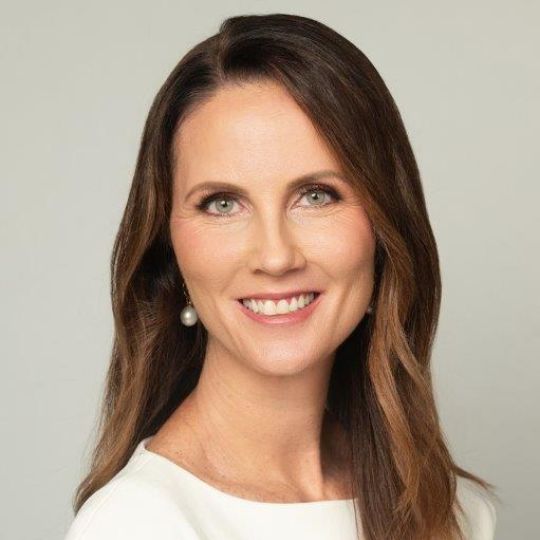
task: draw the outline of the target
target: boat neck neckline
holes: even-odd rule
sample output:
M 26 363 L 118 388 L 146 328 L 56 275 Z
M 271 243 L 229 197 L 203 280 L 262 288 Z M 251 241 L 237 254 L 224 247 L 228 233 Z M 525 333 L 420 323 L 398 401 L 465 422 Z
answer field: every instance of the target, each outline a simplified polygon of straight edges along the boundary
M 237 504 L 256 506 L 262 508 L 294 508 L 298 509 L 321 508 L 333 508 L 348 507 L 354 503 L 354 499 L 332 499 L 315 501 L 295 502 L 268 502 L 249 499 L 237 496 L 219 489 L 203 480 L 192 472 L 176 463 L 164 456 L 146 448 L 146 444 L 152 439 L 152 435 L 140 441 L 136 448 L 135 455 L 143 455 L 158 461 L 187 478 L 195 485 L 217 497 L 224 498 Z

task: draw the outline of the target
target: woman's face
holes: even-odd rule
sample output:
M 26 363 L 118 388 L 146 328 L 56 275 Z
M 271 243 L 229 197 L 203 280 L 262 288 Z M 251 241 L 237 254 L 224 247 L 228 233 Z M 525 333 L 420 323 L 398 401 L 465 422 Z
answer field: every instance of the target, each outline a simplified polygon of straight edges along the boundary
M 297 373 L 318 363 L 330 361 L 335 350 L 355 328 L 364 315 L 373 291 L 375 238 L 368 218 L 356 193 L 339 175 L 343 171 L 309 119 L 285 90 L 274 82 L 222 87 L 216 95 L 193 110 L 182 123 L 174 142 L 175 158 L 173 201 L 170 229 L 174 252 L 193 304 L 209 335 L 208 352 L 224 355 L 264 374 L 280 375 Z M 252 295 L 297 290 L 323 292 L 307 318 L 286 324 L 272 324 L 255 321 L 245 313 L 238 299 Z M 304 175 L 329 170 L 335 173 L 291 187 L 291 182 Z M 223 182 L 231 186 L 200 190 L 196 187 L 205 182 Z M 197 208 L 209 194 L 220 194 L 203 207 Z M 302 194 L 302 188 L 315 184 L 321 185 Z

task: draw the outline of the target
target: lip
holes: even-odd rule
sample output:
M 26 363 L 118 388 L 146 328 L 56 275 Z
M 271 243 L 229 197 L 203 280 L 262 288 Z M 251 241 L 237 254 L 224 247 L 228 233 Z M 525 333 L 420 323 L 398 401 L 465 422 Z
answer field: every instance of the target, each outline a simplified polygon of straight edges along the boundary
M 238 300 L 247 299 L 268 299 L 273 300 L 288 299 L 301 294 L 306 294 L 314 292 L 320 295 L 321 291 L 313 289 L 299 289 L 297 290 L 288 291 L 280 292 L 275 292 L 259 293 L 247 294 L 241 298 L 238 298 Z
M 269 316 L 258 313 L 256 313 L 245 307 L 240 299 L 236 301 L 243 313 L 256 322 L 273 325 L 286 325 L 299 323 L 306 320 L 313 312 L 320 302 L 323 294 L 319 292 L 314 299 L 308 306 L 297 311 L 285 314 Z

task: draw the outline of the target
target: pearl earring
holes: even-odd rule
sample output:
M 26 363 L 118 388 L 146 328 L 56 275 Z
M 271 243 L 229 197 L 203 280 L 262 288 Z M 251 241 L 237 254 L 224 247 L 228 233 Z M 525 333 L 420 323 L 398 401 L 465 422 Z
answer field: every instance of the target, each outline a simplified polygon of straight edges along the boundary
M 188 305 L 183 308 L 180 315 L 181 321 L 185 326 L 192 326 L 196 324 L 198 320 L 197 312 L 196 311 L 188 297 L 187 290 L 186 292 L 185 282 L 183 282 L 183 289 L 185 298 Z
M 366 313 L 371 314 L 373 311 L 373 307 L 370 305 L 369 305 L 366 311 Z

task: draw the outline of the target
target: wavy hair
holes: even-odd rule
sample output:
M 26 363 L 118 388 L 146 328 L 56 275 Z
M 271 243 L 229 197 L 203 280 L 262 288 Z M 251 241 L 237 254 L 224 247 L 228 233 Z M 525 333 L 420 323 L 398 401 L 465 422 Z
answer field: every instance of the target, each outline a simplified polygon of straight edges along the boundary
M 288 14 L 234 16 L 223 20 L 218 32 L 195 46 L 180 60 L 156 95 L 145 124 L 129 196 L 115 240 L 111 261 L 111 294 L 115 332 L 98 428 L 98 441 L 93 450 L 90 471 L 79 485 L 74 498 L 74 511 L 124 467 L 139 441 L 155 433 L 197 384 L 205 354 L 207 331 L 201 324 L 188 328 L 179 323 L 179 313 L 185 305 L 182 277 L 172 249 L 169 230 L 172 190 L 173 139 L 184 117 L 199 104 L 212 97 L 225 84 L 271 80 L 282 84 L 302 109 L 336 156 L 363 202 L 376 234 L 374 309 L 336 350 L 326 405 L 346 429 L 351 447 L 352 485 L 357 526 L 366 540 L 464 539 L 456 513 L 463 511 L 457 496 L 457 475 L 469 479 L 489 492 L 494 486 L 460 467 L 452 460 L 440 424 L 433 393 L 430 358 L 440 310 L 441 284 L 437 247 L 428 217 L 419 171 L 400 113 L 384 81 L 367 57 L 351 42 L 327 26 L 310 18 Z

